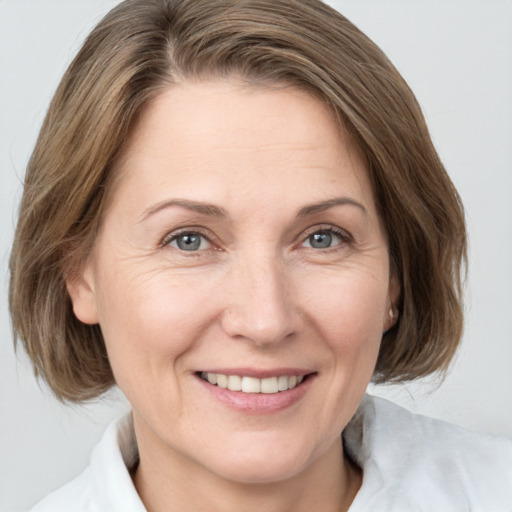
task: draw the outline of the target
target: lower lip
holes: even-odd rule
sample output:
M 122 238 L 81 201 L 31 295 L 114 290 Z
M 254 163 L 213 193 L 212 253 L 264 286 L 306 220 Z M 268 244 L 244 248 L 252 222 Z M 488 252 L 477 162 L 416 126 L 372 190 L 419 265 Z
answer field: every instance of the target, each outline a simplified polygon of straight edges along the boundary
M 198 376 L 196 376 L 202 386 L 214 397 L 222 403 L 233 409 L 249 414 L 268 414 L 280 412 L 292 406 L 302 399 L 310 388 L 314 379 L 315 375 L 310 374 L 302 383 L 293 388 L 288 390 L 270 394 L 260 393 L 246 393 L 239 391 L 233 391 L 213 385 Z

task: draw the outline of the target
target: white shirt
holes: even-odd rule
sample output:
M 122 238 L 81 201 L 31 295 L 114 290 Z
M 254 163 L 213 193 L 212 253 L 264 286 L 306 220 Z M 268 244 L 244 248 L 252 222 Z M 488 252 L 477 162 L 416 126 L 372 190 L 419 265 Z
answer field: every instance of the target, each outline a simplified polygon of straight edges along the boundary
M 363 483 L 348 512 L 512 512 L 512 440 L 474 433 L 437 420 L 414 414 L 388 401 L 366 395 L 343 435 L 345 450 L 363 469 Z M 138 456 L 131 415 L 127 415 L 109 426 L 92 454 L 90 464 L 82 474 L 38 503 L 30 512 L 147 512 L 130 478 L 129 468 L 133 466 Z

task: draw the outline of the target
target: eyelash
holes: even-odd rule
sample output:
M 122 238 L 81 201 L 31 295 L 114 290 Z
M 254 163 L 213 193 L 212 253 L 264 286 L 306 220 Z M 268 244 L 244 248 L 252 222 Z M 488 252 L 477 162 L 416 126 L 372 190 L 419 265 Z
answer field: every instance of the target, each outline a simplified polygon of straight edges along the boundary
M 188 227 L 178 231 L 167 234 L 163 239 L 161 243 L 161 247 L 167 247 L 175 240 L 182 236 L 187 235 L 198 235 L 206 240 L 210 244 L 215 245 L 213 241 L 211 236 L 199 228 L 192 227 Z M 201 252 L 200 250 L 198 251 L 189 251 L 191 255 L 195 253 Z M 178 249 L 181 252 L 186 252 L 188 251 Z
M 301 245 L 307 242 L 312 235 L 319 233 L 326 233 L 334 235 L 340 239 L 340 243 L 330 247 L 324 248 L 317 248 L 309 247 L 309 248 L 320 252 L 332 252 L 340 249 L 339 245 L 344 245 L 352 243 L 353 239 L 351 235 L 346 231 L 331 225 L 324 226 L 315 226 L 307 230 L 305 234 L 301 234 Z
M 328 224 L 326 226 L 315 226 L 300 234 L 300 245 L 305 244 L 312 235 L 319 233 L 325 233 L 334 235 L 340 239 L 340 243 L 330 247 L 322 248 L 307 247 L 319 252 L 331 252 L 339 250 L 339 246 L 352 243 L 354 238 L 346 231 Z M 172 242 L 185 235 L 197 235 L 203 238 L 215 248 L 216 244 L 212 241 L 212 237 L 199 228 L 192 227 L 188 227 L 175 232 L 170 233 L 165 236 L 160 244 L 162 248 L 169 247 Z M 203 249 L 187 251 L 183 249 L 173 248 L 182 253 L 186 253 L 190 256 L 203 252 L 208 249 Z

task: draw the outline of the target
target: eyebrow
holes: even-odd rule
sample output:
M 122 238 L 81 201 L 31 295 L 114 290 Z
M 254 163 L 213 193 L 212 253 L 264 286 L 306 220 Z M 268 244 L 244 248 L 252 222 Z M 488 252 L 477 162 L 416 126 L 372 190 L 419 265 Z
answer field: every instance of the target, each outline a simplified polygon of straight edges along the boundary
M 167 208 L 175 206 L 181 207 L 199 214 L 209 216 L 225 218 L 229 216 L 226 210 L 218 206 L 208 203 L 183 199 L 173 199 L 160 202 L 144 210 L 141 216 L 140 222 L 157 213 Z
M 339 197 L 316 203 L 306 206 L 300 209 L 297 216 L 299 217 L 303 217 L 320 213 L 329 209 L 335 206 L 342 206 L 347 205 L 354 206 L 360 209 L 364 214 L 368 215 L 368 211 L 366 209 L 362 204 L 355 200 L 351 198 L 347 197 Z
M 141 217 L 140 222 L 157 213 L 169 207 L 178 206 L 202 215 L 224 218 L 230 217 L 226 210 L 213 204 L 190 200 L 182 199 L 172 199 L 160 202 L 144 210 Z M 320 213 L 336 206 L 350 205 L 359 208 L 363 213 L 368 214 L 367 210 L 362 204 L 355 200 L 347 197 L 340 197 L 331 199 L 308 205 L 300 209 L 297 215 L 299 217 L 304 217 Z

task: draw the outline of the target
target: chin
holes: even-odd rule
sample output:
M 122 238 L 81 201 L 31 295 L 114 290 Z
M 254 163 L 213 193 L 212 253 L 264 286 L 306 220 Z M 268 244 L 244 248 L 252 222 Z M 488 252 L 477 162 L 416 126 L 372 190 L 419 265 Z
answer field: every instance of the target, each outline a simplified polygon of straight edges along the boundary
M 238 461 L 227 468 L 223 463 L 222 467 L 217 468 L 216 473 L 224 479 L 241 484 L 255 485 L 276 483 L 290 479 L 300 473 L 307 464 L 298 464 L 294 461 L 284 460 L 264 460 L 266 461 L 256 460 L 252 461 L 248 460 Z
M 227 480 L 243 484 L 266 484 L 275 483 L 289 479 L 303 472 L 310 464 L 313 457 L 303 446 L 301 450 L 285 447 L 286 442 L 267 444 L 253 440 L 249 446 L 230 447 L 221 453 L 218 452 L 216 456 L 212 455 L 212 463 L 207 465 L 212 472 Z

